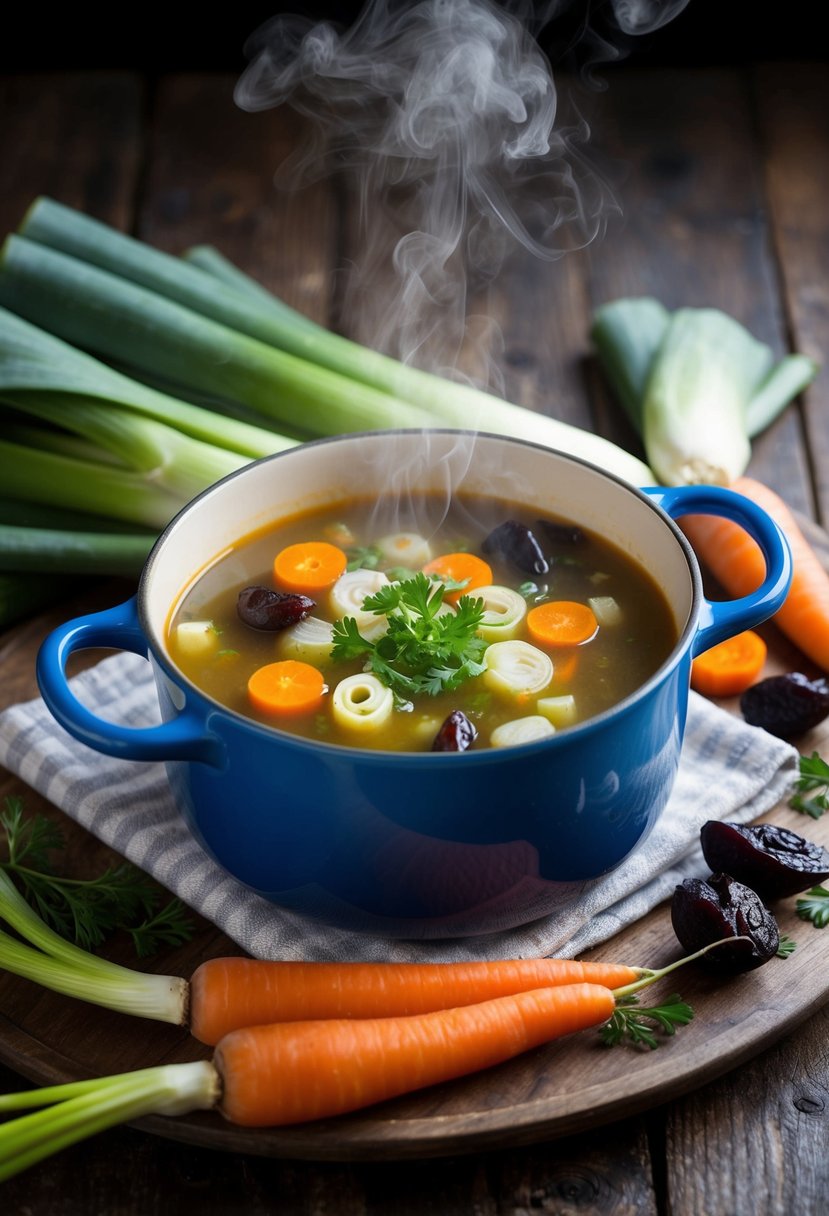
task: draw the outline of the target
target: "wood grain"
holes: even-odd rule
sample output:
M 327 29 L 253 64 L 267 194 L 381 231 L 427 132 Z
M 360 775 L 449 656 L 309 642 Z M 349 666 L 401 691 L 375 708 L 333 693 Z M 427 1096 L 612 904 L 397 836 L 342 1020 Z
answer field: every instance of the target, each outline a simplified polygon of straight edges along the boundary
M 669 307 L 718 307 L 744 324 L 756 338 L 768 343 L 778 356 L 789 349 L 786 319 L 780 309 L 776 289 L 773 244 L 759 164 L 763 159 L 747 80 L 736 72 L 719 70 L 679 73 L 664 70 L 612 73 L 609 88 L 591 103 L 588 111 L 595 129 L 595 147 L 604 157 L 619 200 L 620 214 L 610 218 L 607 236 L 588 250 L 592 306 L 623 296 L 653 296 Z M 752 444 L 752 474 L 775 488 L 796 509 L 812 514 L 810 470 L 804 456 L 797 410 L 789 411 Z
M 254 1130 L 231 1128 L 213 1113 L 170 1120 L 152 1117 L 141 1125 L 173 1139 L 215 1148 L 258 1155 L 332 1161 L 445 1156 L 488 1148 L 528 1144 L 572 1134 L 635 1114 L 695 1089 L 752 1058 L 821 1007 L 829 995 L 829 936 L 798 920 L 792 898 L 777 908 L 781 930 L 799 943 L 795 954 L 749 975 L 723 981 L 696 967 L 674 982 L 697 1012 L 693 1023 L 661 1050 L 638 1056 L 632 1074 L 630 1052 L 605 1050 L 595 1035 L 581 1035 L 542 1048 L 485 1073 L 414 1094 L 356 1114 L 307 1126 Z M 90 1009 L 43 991 L 13 976 L 0 975 L 0 1060 L 40 1085 L 208 1055 L 184 1031 L 130 1020 L 105 1010 Z M 659 966 L 679 955 L 665 904 L 595 951 L 593 956 L 644 966 Z M 152 969 L 187 976 L 203 958 L 224 952 L 239 953 L 205 923 L 192 942 L 159 958 Z M 829 819 L 806 822 L 783 803 L 768 817 L 829 847 Z M 17 691 L 33 670 L 36 634 L 28 632 L 6 657 L 5 668 L 18 673 L 11 686 Z M 829 719 L 800 741 L 804 751 L 829 749 Z M 788 667 L 789 652 L 772 634 L 768 673 Z M 803 522 L 829 568 L 829 537 Z M 79 857 L 85 833 L 74 822 L 63 821 Z M 126 962 L 123 946 L 114 956 Z

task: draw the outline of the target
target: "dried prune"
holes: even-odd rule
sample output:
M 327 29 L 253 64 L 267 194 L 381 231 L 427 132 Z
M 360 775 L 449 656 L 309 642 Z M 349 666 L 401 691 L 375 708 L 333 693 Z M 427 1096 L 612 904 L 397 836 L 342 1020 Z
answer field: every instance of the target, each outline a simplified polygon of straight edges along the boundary
M 737 973 L 755 969 L 774 957 L 779 946 L 779 929 L 775 919 L 755 891 L 725 873 L 710 875 L 707 881 L 691 878 L 686 880 L 675 889 L 671 907 L 671 919 L 676 936 L 686 950 L 693 952 L 713 943 L 739 937 L 750 939 L 730 942 L 706 954 L 700 961 L 713 970 L 730 973 Z
M 442 724 L 433 742 L 431 750 L 435 752 L 442 752 L 446 751 L 459 752 L 467 750 L 475 741 L 477 737 L 477 731 L 474 725 L 461 710 L 454 710 L 447 717 Z
M 536 529 L 548 540 L 555 545 L 579 546 L 585 544 L 587 538 L 585 532 L 576 525 L 549 520 L 539 519 L 536 523 Z
M 492 531 L 482 543 L 482 551 L 487 555 L 497 555 L 512 563 L 516 568 L 525 573 L 540 575 L 548 573 L 550 566 L 536 538 L 529 527 L 515 520 L 507 520 Z
M 237 615 L 245 624 L 255 629 L 265 631 L 279 631 L 298 623 L 310 614 L 316 606 L 315 601 L 301 594 L 278 592 L 262 586 L 249 586 L 240 592 L 237 599 Z
M 712 820 L 702 827 L 700 837 L 705 860 L 713 871 L 725 871 L 740 882 L 750 887 L 765 901 L 789 897 L 829 878 L 829 850 L 783 827 L 768 823 L 746 826 Z
M 743 693 L 740 700 L 741 713 L 749 724 L 761 727 L 773 735 L 785 739 L 792 739 L 808 731 L 829 715 L 829 681 L 822 677 L 811 679 L 800 671 L 761 679 Z

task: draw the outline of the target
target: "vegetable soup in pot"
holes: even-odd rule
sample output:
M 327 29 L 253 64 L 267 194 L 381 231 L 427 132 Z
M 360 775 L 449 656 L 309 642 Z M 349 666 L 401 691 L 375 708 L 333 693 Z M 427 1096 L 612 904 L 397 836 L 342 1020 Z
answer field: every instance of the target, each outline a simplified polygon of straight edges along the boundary
M 503 499 L 459 495 L 447 508 L 444 496 L 423 493 L 407 501 L 357 498 L 290 518 L 246 536 L 202 571 L 176 604 L 169 623 L 168 644 L 172 660 L 195 685 L 219 703 L 258 722 L 326 743 L 396 751 L 459 751 L 506 747 L 547 737 L 609 709 L 639 688 L 667 660 L 677 641 L 676 623 L 665 596 L 648 571 L 595 533 L 557 517 L 540 517 Z

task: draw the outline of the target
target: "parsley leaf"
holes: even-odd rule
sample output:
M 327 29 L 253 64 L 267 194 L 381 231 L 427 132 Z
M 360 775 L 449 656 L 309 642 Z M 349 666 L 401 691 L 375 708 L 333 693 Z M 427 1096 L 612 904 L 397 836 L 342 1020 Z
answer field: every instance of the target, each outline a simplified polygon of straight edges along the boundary
M 397 693 L 409 696 L 419 693 L 431 695 L 454 690 L 467 680 L 484 672 L 483 657 L 487 644 L 476 632 L 483 617 L 483 602 L 463 595 L 453 612 L 441 612 L 445 593 L 463 586 L 445 581 L 433 581 L 422 573 L 386 586 L 364 600 L 363 609 L 386 617 L 388 629 L 374 642 L 362 637 L 353 617 L 345 617 L 334 624 L 332 659 L 351 660 L 367 655 L 366 668 Z
M 817 886 L 808 890 L 803 897 L 798 898 L 796 902 L 796 912 L 801 919 L 811 921 L 817 928 L 825 928 L 829 923 L 829 890 L 822 886 Z
M 829 808 L 829 766 L 815 750 L 810 757 L 800 755 L 799 762 L 800 777 L 795 784 L 796 793 L 790 800 L 789 805 L 794 809 L 815 819 L 820 818 Z M 804 797 L 805 794 L 813 794 L 813 797 Z

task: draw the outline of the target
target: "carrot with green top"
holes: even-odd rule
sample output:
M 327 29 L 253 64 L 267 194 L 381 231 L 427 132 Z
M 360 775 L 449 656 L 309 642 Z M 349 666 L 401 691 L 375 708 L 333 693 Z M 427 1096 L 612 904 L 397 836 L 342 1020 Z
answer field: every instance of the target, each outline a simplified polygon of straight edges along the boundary
M 0 1096 L 0 1115 L 40 1107 L 45 1108 L 0 1124 L 0 1180 L 6 1180 L 53 1153 L 103 1129 L 153 1113 L 178 1115 L 201 1109 L 217 1109 L 230 1123 L 251 1128 L 299 1124 L 339 1115 L 499 1064 L 535 1047 L 609 1021 L 617 1007 L 612 991 L 599 985 L 581 984 L 534 990 L 462 1007 L 402 1018 L 338 1019 L 255 1026 L 231 1032 L 218 1043 L 212 1059 L 147 1069 L 141 1071 Z
M 791 586 L 783 605 L 771 619 L 797 647 L 823 669 L 829 672 L 829 574 L 803 533 L 790 509 L 774 491 L 754 479 L 740 476 L 730 487 L 762 507 L 781 527 L 792 549 L 793 575 Z M 679 521 L 700 559 L 727 592 L 735 596 L 744 596 L 759 587 L 765 576 L 765 563 L 759 546 L 741 526 L 727 519 L 705 515 L 685 516 Z

